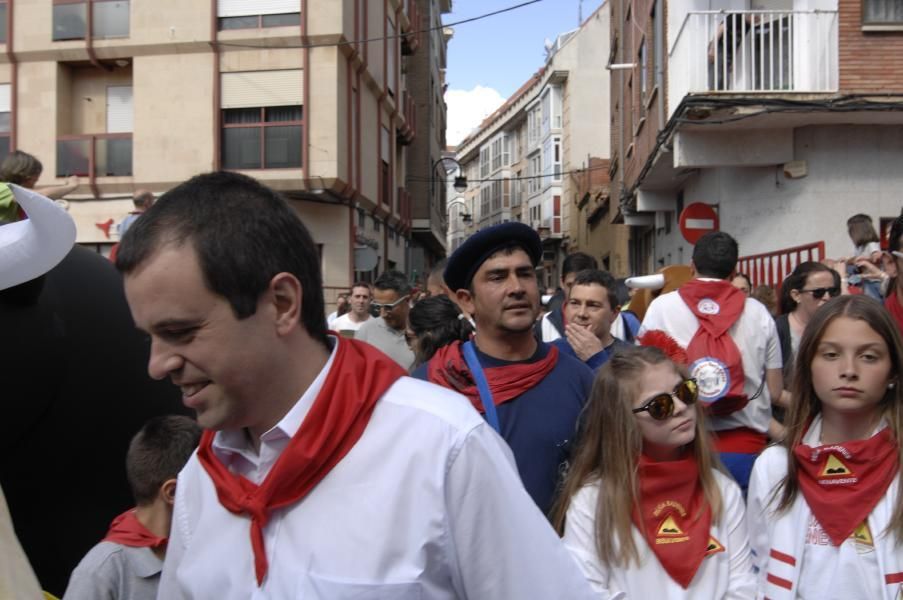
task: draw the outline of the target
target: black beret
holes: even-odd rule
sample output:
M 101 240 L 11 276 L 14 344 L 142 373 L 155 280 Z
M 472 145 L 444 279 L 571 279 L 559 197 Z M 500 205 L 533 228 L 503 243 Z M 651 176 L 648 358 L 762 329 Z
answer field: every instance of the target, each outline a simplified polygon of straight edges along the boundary
M 520 246 L 529 256 L 534 267 L 539 263 L 542 257 L 542 242 L 536 231 L 527 225 L 519 222 L 508 222 L 483 229 L 469 237 L 449 258 L 444 274 L 444 281 L 452 292 L 469 286 L 476 272 L 485 260 L 501 248 L 512 245 Z

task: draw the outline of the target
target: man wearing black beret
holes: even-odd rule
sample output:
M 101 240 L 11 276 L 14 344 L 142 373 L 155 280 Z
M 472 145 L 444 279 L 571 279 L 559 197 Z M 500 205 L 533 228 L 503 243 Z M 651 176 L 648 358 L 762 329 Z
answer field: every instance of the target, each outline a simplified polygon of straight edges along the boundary
M 560 354 L 556 348 L 537 340 L 532 332 L 539 310 L 539 292 L 535 269 L 542 256 L 541 241 L 536 232 L 525 224 L 513 222 L 489 227 L 468 238 L 449 258 L 444 279 L 461 308 L 475 319 L 476 333 L 473 342 L 456 342 L 440 349 L 429 362 L 418 369 L 413 375 L 464 393 L 508 443 L 514 454 L 522 481 L 539 508 L 547 513 L 551 505 L 558 479 L 560 466 L 567 458 L 568 442 L 574 438 L 577 420 L 591 388 L 593 376 L 591 370 L 574 357 Z

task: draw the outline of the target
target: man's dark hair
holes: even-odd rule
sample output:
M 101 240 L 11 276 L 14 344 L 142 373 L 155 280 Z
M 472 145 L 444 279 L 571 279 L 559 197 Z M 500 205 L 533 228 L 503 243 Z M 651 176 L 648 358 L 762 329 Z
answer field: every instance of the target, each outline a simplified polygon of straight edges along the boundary
M 246 175 L 229 172 L 214 172 L 196 176 L 165 193 L 129 229 L 119 245 L 116 266 L 124 275 L 130 273 L 164 245 L 189 243 L 194 247 L 208 289 L 228 300 L 237 318 L 244 319 L 254 314 L 260 297 L 276 274 L 287 271 L 299 280 L 303 291 L 301 323 L 312 338 L 327 346 L 325 314 L 319 253 L 307 229 L 295 212 L 280 195 Z
M 562 265 L 561 278 L 564 279 L 568 274 L 575 273 L 586 270 L 594 270 L 598 269 L 598 264 L 595 258 L 583 252 L 576 252 L 566 256 Z
M 420 365 L 430 360 L 438 349 L 454 341 L 467 341 L 473 332 L 472 326 L 466 318 L 462 318 L 460 309 L 445 295 L 426 298 L 418 302 L 411 308 L 408 319 L 410 329 L 417 338 L 416 364 Z
M 361 287 L 367 288 L 368 292 L 371 292 L 371 287 L 370 283 L 363 281 L 357 281 L 352 284 L 350 290 L 349 295 L 353 295 L 353 289 Z
M 135 501 L 139 506 L 150 504 L 156 497 L 161 487 L 167 480 L 175 478 L 184 466 L 199 443 L 202 431 L 201 427 L 193 420 L 184 416 L 171 415 L 151 418 L 131 440 L 126 457 L 126 468 L 127 476 Z
M 725 232 L 715 231 L 703 235 L 697 242 L 694 248 L 692 258 L 697 275 L 710 278 L 727 279 L 735 269 L 738 259 L 738 245 L 735 239 Z
M 888 251 L 899 251 L 903 250 L 901 247 L 901 238 L 903 238 L 903 210 L 901 210 L 901 214 L 893 221 L 888 238 Z
M 380 290 L 391 290 L 395 291 L 401 296 L 410 294 L 412 290 L 412 286 L 405 275 L 399 271 L 391 270 L 387 270 L 380 275 L 373 284 L 374 288 Z
M 584 285 L 598 285 L 603 287 L 606 291 L 609 304 L 611 309 L 615 310 L 619 308 L 617 293 L 616 294 L 617 283 L 615 279 L 609 272 L 596 269 L 587 269 L 577 272 L 571 289 L 577 286 Z

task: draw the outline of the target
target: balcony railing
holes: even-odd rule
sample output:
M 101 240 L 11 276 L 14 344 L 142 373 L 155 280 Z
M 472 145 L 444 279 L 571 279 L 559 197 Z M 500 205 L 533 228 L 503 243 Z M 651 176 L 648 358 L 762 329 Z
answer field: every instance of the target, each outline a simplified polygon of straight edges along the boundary
M 127 133 L 62 136 L 57 141 L 57 177 L 66 177 L 71 175 L 88 176 L 93 173 L 94 177 L 121 176 L 132 176 L 132 133 Z
M 688 12 L 669 49 L 669 88 L 672 111 L 687 93 L 729 92 L 733 93 L 832 92 L 838 88 L 838 11 L 812 10 L 781 11 L 740 10 Z
M 822 241 L 755 255 L 746 256 L 738 258 L 737 271 L 748 275 L 753 286 L 762 285 L 767 285 L 778 289 L 785 277 L 789 275 L 801 262 L 823 260 L 825 256 L 825 243 Z

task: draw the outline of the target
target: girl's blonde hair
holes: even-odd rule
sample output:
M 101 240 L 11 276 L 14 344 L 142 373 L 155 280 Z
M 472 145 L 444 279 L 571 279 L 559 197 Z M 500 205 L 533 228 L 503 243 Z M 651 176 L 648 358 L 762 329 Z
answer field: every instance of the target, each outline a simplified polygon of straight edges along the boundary
M 642 435 L 632 410 L 641 386 L 642 377 L 648 367 L 666 363 L 672 366 L 677 374 L 685 376 L 658 347 L 630 347 L 616 352 L 597 375 L 589 400 L 582 416 L 578 443 L 563 486 L 552 510 L 552 524 L 563 535 L 567 510 L 574 495 L 585 485 L 598 481 L 600 485 L 595 514 L 595 537 L 597 552 L 602 562 L 627 568 L 633 560 L 639 565 L 639 556 L 632 534 L 632 511 L 639 503 L 637 466 L 643 443 Z M 697 413 L 695 439 L 689 444 L 696 458 L 705 499 L 712 511 L 713 519 L 720 518 L 722 501 L 713 470 L 719 465 L 711 451 L 702 408 L 699 403 L 691 407 Z
M 889 313 L 878 301 L 862 295 L 846 295 L 832 299 L 819 309 L 808 324 L 801 339 L 796 361 L 792 392 L 792 401 L 785 423 L 786 432 L 783 443 L 787 450 L 787 475 L 775 488 L 770 497 L 769 503 L 777 501 L 776 512 L 786 512 L 792 506 L 799 492 L 798 470 L 793 451 L 800 444 L 813 418 L 821 412 L 821 402 L 815 392 L 811 366 L 819 345 L 829 325 L 840 317 L 861 320 L 882 337 L 887 346 L 891 363 L 891 380 L 899 382 L 903 357 L 903 341 L 899 330 Z M 903 466 L 903 447 L 899 444 L 903 426 L 903 387 L 898 384 L 887 390 L 881 402 L 883 416 L 898 443 L 898 464 Z M 898 495 L 888 531 L 895 535 L 898 543 L 903 539 L 903 495 Z M 899 470 L 898 479 L 903 487 L 903 470 Z

